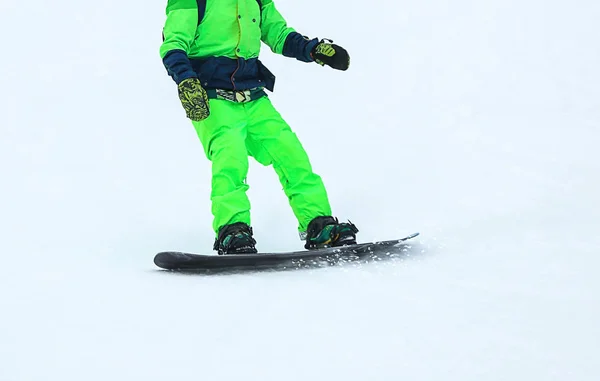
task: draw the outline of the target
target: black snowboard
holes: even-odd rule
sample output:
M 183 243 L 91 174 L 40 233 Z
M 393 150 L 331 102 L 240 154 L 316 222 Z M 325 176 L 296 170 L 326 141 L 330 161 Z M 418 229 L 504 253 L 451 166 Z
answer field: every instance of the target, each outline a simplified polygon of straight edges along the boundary
M 278 270 L 296 269 L 328 266 L 368 258 L 377 260 L 402 254 L 409 246 L 404 242 L 419 235 L 419 232 L 400 239 L 365 243 L 307 251 L 228 255 L 206 255 L 169 251 L 156 254 L 154 262 L 159 268 L 183 272 L 202 272 L 209 273 L 234 271 L 263 270 L 267 269 Z

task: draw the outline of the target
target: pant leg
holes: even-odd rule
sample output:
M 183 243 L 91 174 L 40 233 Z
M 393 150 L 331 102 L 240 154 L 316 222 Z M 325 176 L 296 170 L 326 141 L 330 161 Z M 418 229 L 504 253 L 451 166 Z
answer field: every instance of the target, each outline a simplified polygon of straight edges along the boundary
M 266 166 L 272 164 L 278 176 L 291 207 L 298 221 L 298 228 L 300 232 L 306 231 L 308 223 L 317 216 L 331 215 L 331 209 L 327 194 L 326 189 L 320 176 L 314 173 L 307 154 L 298 138 L 274 107 L 267 96 L 246 105 L 248 120 L 248 133 L 246 144 L 249 154 L 255 158 L 258 162 Z
M 211 196 L 213 220 L 213 228 L 216 232 L 224 225 L 239 222 L 250 224 L 250 203 L 246 193 L 249 187 L 246 183 L 246 178 L 248 170 L 248 153 L 245 143 L 247 135 L 247 121 L 243 105 L 221 100 L 210 100 L 210 116 L 203 121 L 193 123 L 194 127 L 203 146 L 206 156 L 212 163 L 212 187 Z

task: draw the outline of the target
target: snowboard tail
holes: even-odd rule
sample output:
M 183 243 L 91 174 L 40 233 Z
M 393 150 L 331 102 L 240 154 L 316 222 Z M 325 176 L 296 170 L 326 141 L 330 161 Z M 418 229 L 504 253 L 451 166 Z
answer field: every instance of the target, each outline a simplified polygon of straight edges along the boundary
M 213 272 L 276 269 L 297 269 L 309 267 L 320 267 L 358 260 L 363 258 L 383 256 L 392 257 L 407 251 L 407 241 L 419 235 L 419 233 L 415 233 L 401 239 L 354 244 L 346 246 L 325 248 L 323 249 L 273 253 L 222 255 L 206 255 L 173 251 L 159 252 L 154 258 L 154 264 L 163 269 L 184 272 Z

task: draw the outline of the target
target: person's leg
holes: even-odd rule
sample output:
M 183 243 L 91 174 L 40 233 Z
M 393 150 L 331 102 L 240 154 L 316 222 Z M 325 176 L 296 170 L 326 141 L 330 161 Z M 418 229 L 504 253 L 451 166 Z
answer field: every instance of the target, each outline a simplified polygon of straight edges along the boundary
M 194 127 L 203 146 L 206 156 L 212 163 L 212 189 L 211 194 L 213 221 L 213 229 L 217 235 L 220 228 L 226 225 L 240 222 L 250 225 L 250 203 L 246 193 L 249 187 L 246 183 L 246 178 L 248 170 L 248 153 L 245 143 L 247 135 L 247 125 L 246 114 L 243 105 L 223 100 L 214 100 L 210 101 L 210 116 L 205 120 L 198 122 L 193 122 Z
M 298 138 L 274 107 L 267 97 L 245 104 L 248 120 L 248 133 L 246 143 L 248 153 L 265 166 L 272 165 L 278 176 L 291 207 L 298 221 L 298 228 L 300 232 L 305 232 L 309 223 L 317 216 L 331 216 L 331 209 L 326 190 L 321 177 L 314 173 L 307 154 Z

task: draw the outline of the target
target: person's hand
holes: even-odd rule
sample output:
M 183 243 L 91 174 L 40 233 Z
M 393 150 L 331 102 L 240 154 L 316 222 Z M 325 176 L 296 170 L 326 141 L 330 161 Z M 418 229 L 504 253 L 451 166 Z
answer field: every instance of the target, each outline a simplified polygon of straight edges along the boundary
M 322 66 L 327 65 L 335 69 L 344 71 L 348 69 L 350 62 L 350 58 L 348 52 L 340 46 L 332 43 L 334 41 L 322 39 L 314 48 L 311 53 L 311 57 L 315 60 L 315 62 Z
M 179 97 L 188 118 L 194 121 L 201 121 L 207 118 L 210 114 L 208 97 L 206 91 L 202 88 L 199 78 L 188 78 L 179 83 L 178 88 Z

